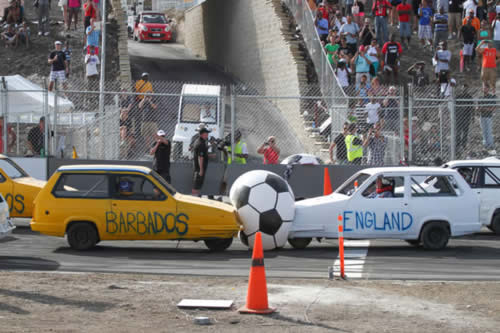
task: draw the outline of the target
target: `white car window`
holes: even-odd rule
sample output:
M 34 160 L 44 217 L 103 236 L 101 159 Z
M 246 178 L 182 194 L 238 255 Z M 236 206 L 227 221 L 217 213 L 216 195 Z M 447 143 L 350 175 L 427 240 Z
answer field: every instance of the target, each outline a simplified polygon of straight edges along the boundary
M 450 181 L 449 177 L 453 176 L 435 175 L 410 175 L 411 183 L 411 197 L 430 197 L 457 196 L 454 187 Z M 432 186 L 428 186 L 428 179 L 432 177 L 434 181 Z M 454 178 L 452 182 L 455 182 Z
M 335 192 L 338 193 L 350 196 L 357 190 L 357 188 L 361 186 L 370 176 L 369 174 L 363 173 L 357 173 L 350 178 L 341 185 Z
M 484 181 L 484 185 L 490 187 L 500 187 L 500 167 L 488 167 L 484 169 L 485 175 Z

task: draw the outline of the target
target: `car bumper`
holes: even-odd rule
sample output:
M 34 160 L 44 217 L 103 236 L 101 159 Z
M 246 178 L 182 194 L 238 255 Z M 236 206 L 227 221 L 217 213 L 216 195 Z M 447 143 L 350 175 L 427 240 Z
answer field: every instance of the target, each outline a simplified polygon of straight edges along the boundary
M 12 221 L 9 219 L 7 219 L 7 222 L 3 224 L 0 224 L 0 239 L 7 236 L 16 228 Z
M 172 36 L 171 32 L 151 32 L 147 31 L 149 32 L 141 32 L 140 35 L 142 40 L 147 41 L 167 41 L 171 40 L 171 36 Z
M 64 237 L 65 233 L 64 227 L 59 226 L 53 223 L 43 223 L 37 222 L 32 220 L 30 223 L 30 227 L 32 231 L 34 231 L 47 235 L 60 237 Z

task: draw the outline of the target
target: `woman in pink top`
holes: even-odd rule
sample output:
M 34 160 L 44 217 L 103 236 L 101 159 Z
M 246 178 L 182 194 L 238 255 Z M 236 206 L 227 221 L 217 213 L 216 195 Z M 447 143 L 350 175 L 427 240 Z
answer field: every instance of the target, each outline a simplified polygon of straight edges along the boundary
M 67 29 L 70 30 L 71 28 L 72 19 L 74 18 L 74 27 L 75 31 L 77 29 L 78 15 L 80 11 L 81 7 L 81 3 L 80 0 L 68 0 L 68 14 L 69 16 L 67 24 Z

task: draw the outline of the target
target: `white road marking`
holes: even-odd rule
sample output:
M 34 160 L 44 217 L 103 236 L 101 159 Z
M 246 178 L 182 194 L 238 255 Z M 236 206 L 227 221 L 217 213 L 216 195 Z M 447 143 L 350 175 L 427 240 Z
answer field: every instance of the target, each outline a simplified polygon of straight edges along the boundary
M 344 257 L 345 275 L 349 278 L 363 278 L 363 269 L 366 257 L 368 252 L 368 248 L 371 242 L 367 240 L 344 240 Z M 338 256 L 333 265 L 334 269 L 334 277 L 340 277 L 340 257 Z

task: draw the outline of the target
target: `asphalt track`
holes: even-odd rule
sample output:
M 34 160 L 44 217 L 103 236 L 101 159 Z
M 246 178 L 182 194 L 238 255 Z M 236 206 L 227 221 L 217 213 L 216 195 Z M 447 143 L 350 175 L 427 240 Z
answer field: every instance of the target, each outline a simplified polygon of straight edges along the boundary
M 41 235 L 33 232 L 28 227 L 19 227 L 13 234 L 0 242 L 0 270 L 31 271 L 46 271 L 143 273 L 223 276 L 248 276 L 251 252 L 236 239 L 229 249 L 220 253 L 210 253 L 202 242 L 146 241 L 111 241 L 99 243 L 94 250 L 86 251 L 77 251 L 70 249 L 65 239 Z M 457 239 L 452 239 L 445 250 L 433 252 L 413 247 L 402 241 L 394 240 L 379 240 L 371 241 L 365 258 L 358 258 L 365 262 L 360 266 L 355 254 L 367 250 L 354 247 L 346 247 L 346 271 L 348 276 L 364 279 L 426 280 L 464 281 L 469 280 L 500 280 L 500 237 L 486 230 L 479 234 Z M 338 255 L 337 240 L 328 240 L 321 243 L 313 241 L 309 247 L 303 250 L 296 250 L 287 245 L 284 249 L 265 252 L 266 274 L 271 277 L 288 278 L 328 278 L 328 267 L 332 266 Z

